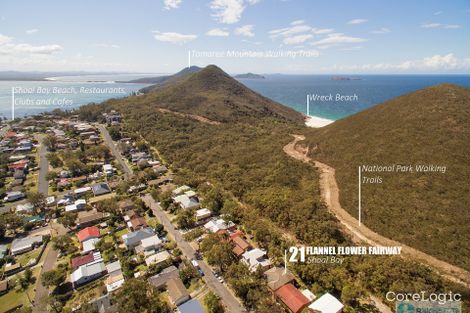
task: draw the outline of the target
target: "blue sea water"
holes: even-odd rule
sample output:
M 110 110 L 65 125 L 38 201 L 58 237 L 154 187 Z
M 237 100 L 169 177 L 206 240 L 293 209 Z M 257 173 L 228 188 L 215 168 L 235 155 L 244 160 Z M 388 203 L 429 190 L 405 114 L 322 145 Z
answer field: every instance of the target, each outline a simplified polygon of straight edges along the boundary
M 324 95 L 335 94 L 348 95 L 357 95 L 358 101 L 310 101 L 310 115 L 335 120 L 348 116 L 395 97 L 430 86 L 445 83 L 450 83 L 470 88 L 470 75 L 355 75 L 350 77 L 358 80 L 332 80 L 332 75 L 267 75 L 265 79 L 240 79 L 242 83 L 257 92 L 265 96 L 301 112 L 306 113 L 306 96 L 315 94 Z
M 310 115 L 336 120 L 350 115 L 395 97 L 426 87 L 443 83 L 451 83 L 470 88 L 470 75 L 354 75 L 351 80 L 333 80 L 331 75 L 267 75 L 265 79 L 241 79 L 240 81 L 248 87 L 265 96 L 306 114 L 306 101 L 307 95 L 353 95 L 357 95 L 358 101 L 310 101 Z M 16 94 L 15 98 L 17 102 L 28 99 L 39 100 L 37 105 L 19 104 L 15 106 L 15 117 L 30 115 L 59 108 L 70 109 L 93 102 L 98 103 L 111 98 L 123 97 L 146 86 L 145 84 L 133 84 L 114 82 L 117 78 L 108 76 L 104 79 L 109 81 L 88 81 L 89 77 L 76 77 L 72 79 L 52 81 L 0 81 L 0 116 L 11 117 L 12 105 L 12 87 L 20 87 L 28 89 L 51 88 L 55 87 L 67 90 L 73 87 L 77 92 L 81 87 L 90 88 L 122 88 L 124 92 L 116 93 L 83 93 L 45 94 L 35 93 Z M 59 104 L 62 99 L 68 100 L 67 104 Z

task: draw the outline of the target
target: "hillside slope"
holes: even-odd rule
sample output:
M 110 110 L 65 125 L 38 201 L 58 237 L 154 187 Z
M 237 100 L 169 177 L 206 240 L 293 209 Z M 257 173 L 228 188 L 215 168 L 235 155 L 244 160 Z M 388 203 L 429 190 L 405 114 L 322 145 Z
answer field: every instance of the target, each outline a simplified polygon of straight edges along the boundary
M 248 118 L 270 117 L 279 120 L 294 122 L 300 125 L 304 123 L 304 118 L 302 114 L 292 109 L 282 105 L 256 93 L 231 77 L 215 65 L 210 65 L 199 71 L 167 86 L 164 88 L 157 89 L 147 95 L 146 101 L 153 103 L 159 107 L 180 112 L 195 114 L 220 122 L 237 121 Z
M 364 165 L 434 165 L 447 167 L 445 172 L 409 173 L 386 172 L 378 173 L 362 173 L 363 177 L 381 177 L 383 183 L 373 184 L 362 182 L 362 219 L 365 224 L 374 230 L 388 237 L 402 242 L 455 264 L 470 270 L 470 178 L 470 163 L 468 157 L 470 153 L 470 90 L 452 85 L 439 85 L 402 96 L 319 129 L 310 131 L 307 137 L 311 157 L 326 163 L 335 168 L 340 191 L 340 200 L 343 207 L 356 218 L 358 214 L 358 167 Z

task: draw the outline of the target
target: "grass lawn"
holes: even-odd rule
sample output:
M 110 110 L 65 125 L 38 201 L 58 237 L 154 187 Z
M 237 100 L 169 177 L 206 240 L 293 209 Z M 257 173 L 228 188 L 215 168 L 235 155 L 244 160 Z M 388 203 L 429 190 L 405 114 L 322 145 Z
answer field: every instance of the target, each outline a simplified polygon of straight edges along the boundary
M 150 227 L 155 228 L 158 223 L 158 219 L 154 217 L 151 217 L 151 218 L 146 215 L 146 221 L 147 223 Z
M 102 201 L 107 199 L 114 198 L 116 195 L 116 193 L 112 192 L 114 193 L 110 193 L 99 196 L 93 197 L 89 199 L 88 203 L 91 204 Z
M 41 247 L 40 247 L 28 252 L 23 254 L 19 256 L 18 260 L 17 258 L 18 263 L 19 263 L 23 266 L 27 265 L 29 261 L 33 259 L 38 257 L 41 250 Z
M 35 283 L 32 283 L 27 289 L 26 293 L 18 290 L 18 286 L 8 292 L 7 294 L 0 296 L 0 312 L 4 312 L 8 310 L 21 304 L 27 306 L 31 306 L 27 296 L 28 295 L 31 300 L 34 300 L 35 293 L 34 290 Z M 39 275 L 40 267 L 36 267 L 38 268 L 33 269 L 33 275 L 37 280 Z
M 116 235 L 116 237 L 121 238 L 122 236 L 123 235 L 128 233 L 130 231 L 126 228 L 123 229 L 115 233 Z

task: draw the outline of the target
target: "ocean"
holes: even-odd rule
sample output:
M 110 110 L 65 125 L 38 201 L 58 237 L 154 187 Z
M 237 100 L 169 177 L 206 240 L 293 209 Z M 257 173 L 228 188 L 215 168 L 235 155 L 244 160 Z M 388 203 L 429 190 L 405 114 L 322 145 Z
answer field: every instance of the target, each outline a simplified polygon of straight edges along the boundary
M 390 99 L 425 87 L 443 83 L 451 83 L 470 88 L 470 75 L 362 75 L 346 76 L 353 79 L 334 80 L 331 75 L 265 75 L 266 79 L 239 79 L 243 84 L 261 94 L 303 113 L 307 113 L 307 96 L 310 96 L 309 107 L 310 115 L 333 120 L 345 117 Z M 92 102 L 98 103 L 111 98 L 124 97 L 148 85 L 145 84 L 134 84 L 115 82 L 139 77 L 127 77 L 108 75 L 102 77 L 95 75 L 91 77 L 82 76 L 66 77 L 58 77 L 50 81 L 0 81 L 0 115 L 11 119 L 12 109 L 12 88 L 16 87 L 15 96 L 15 117 L 30 115 L 59 108 L 72 109 Z M 350 97 L 348 101 L 337 100 L 336 95 Z M 325 97 L 320 101 L 319 96 L 330 96 L 334 99 L 325 101 Z
M 348 116 L 395 97 L 430 86 L 445 83 L 450 83 L 470 88 L 470 75 L 359 75 L 345 76 L 351 80 L 333 80 L 331 75 L 269 75 L 264 79 L 244 79 L 240 81 L 253 90 L 265 96 L 292 108 L 300 112 L 307 113 L 307 95 L 333 95 L 333 101 L 309 100 L 310 115 L 335 120 Z M 336 94 L 344 96 L 358 96 L 351 97 L 352 101 L 335 101 Z

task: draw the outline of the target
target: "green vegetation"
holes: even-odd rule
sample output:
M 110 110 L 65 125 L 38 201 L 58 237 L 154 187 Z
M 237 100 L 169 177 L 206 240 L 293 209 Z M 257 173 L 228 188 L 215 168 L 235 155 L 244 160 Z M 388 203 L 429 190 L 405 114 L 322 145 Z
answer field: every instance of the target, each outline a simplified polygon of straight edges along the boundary
M 300 124 L 303 116 L 289 110 L 284 114 L 276 104 L 251 92 L 214 67 L 209 67 L 177 84 L 159 89 L 145 96 L 108 101 L 103 105 L 89 105 L 80 109 L 79 117 L 98 120 L 102 112 L 116 109 L 124 116 L 125 122 L 122 126 L 126 132 L 139 134 L 158 150 L 173 167 L 176 184 L 188 184 L 210 194 L 213 190 L 207 188 L 208 184 L 216 184 L 223 196 L 223 205 L 220 209 L 219 196 L 208 198 L 215 207 L 241 225 L 252 235 L 260 246 L 267 249 L 269 257 L 278 265 L 282 264 L 284 249 L 294 244 L 304 244 L 316 246 L 353 245 L 351 241 L 343 236 L 337 221 L 328 211 L 320 198 L 318 176 L 310 165 L 294 160 L 285 154 L 281 148 L 293 139 L 289 134 L 307 132 Z M 446 290 L 468 294 L 468 290 L 444 281 L 426 267 L 398 257 L 347 257 L 342 265 L 299 264 L 293 269 L 308 287 L 317 292 L 328 291 L 347 300 L 348 310 L 361 311 L 361 306 L 355 300 L 348 286 L 357 286 L 358 290 L 366 290 L 384 298 L 387 290 L 412 292 Z M 272 302 L 261 286 L 264 282 L 237 262 L 225 267 L 227 281 L 250 308 L 271 308 Z M 197 114 L 221 123 L 217 125 L 199 121 L 159 110 L 159 107 L 192 114 Z M 223 255 L 224 248 L 217 248 L 214 252 Z M 171 211 L 170 203 L 163 203 L 163 207 Z
M 307 138 L 311 157 L 326 163 L 336 169 L 336 177 L 339 185 L 341 205 L 353 216 L 357 216 L 358 190 L 358 165 L 386 165 L 399 164 L 406 165 L 429 164 L 447 167 L 445 173 L 362 173 L 367 177 L 382 176 L 383 182 L 379 184 L 362 184 L 362 220 L 370 228 L 388 237 L 399 241 L 454 264 L 470 270 L 470 205 L 469 188 L 470 166 L 468 159 L 470 152 L 469 140 L 470 136 L 470 90 L 452 85 L 439 85 L 405 95 L 339 121 L 324 128 L 311 131 Z
M 161 301 L 159 292 L 149 283 L 146 280 L 133 278 L 126 281 L 116 294 L 115 299 L 119 312 L 131 312 L 154 313 L 160 313 L 166 312 L 170 311 L 165 302 Z

